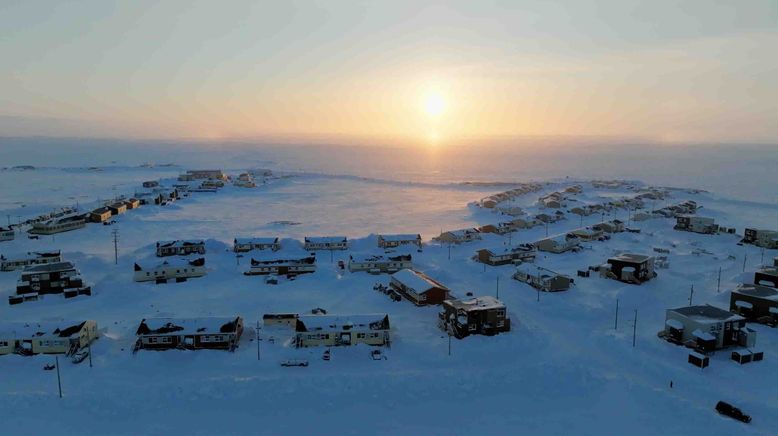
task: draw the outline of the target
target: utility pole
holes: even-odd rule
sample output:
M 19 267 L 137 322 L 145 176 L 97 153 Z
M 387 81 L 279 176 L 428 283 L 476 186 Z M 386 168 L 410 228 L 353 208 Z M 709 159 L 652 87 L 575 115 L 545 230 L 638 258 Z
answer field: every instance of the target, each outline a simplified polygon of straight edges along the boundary
M 746 265 L 747 259 L 747 253 L 744 249 L 744 253 L 743 270 L 741 271 L 745 272 Z
M 499 274 L 496 279 L 496 298 L 499 299 Z
M 720 291 L 721 277 L 721 268 L 720 266 L 718 270 L 717 287 L 717 293 L 721 292 Z
M 537 300 L 535 301 L 539 302 L 540 300 L 540 288 L 536 288 L 537 290 Z
M 260 354 L 259 347 L 259 321 L 257 321 L 257 360 L 262 360 L 262 355 Z
M 547 238 L 548 236 L 548 223 L 546 220 L 545 225 L 545 234 Z
M 89 365 L 91 369 L 93 367 L 92 360 L 91 345 L 91 341 L 88 345 L 88 349 Z
M 633 325 L 633 339 L 632 344 L 633 348 L 635 347 L 636 343 L 636 335 L 637 317 L 637 313 L 638 313 L 637 309 L 635 309 Z
M 761 247 L 761 256 L 760 265 L 763 266 L 764 266 L 764 254 L 765 250 L 764 247 Z
M 115 251 L 115 264 L 118 265 L 118 243 L 119 233 L 118 228 L 114 228 L 112 231 L 114 245 Z
M 614 330 L 617 330 L 618 326 L 618 322 L 619 306 L 619 300 L 617 297 L 616 304 L 615 317 Z
M 692 283 L 691 287 L 689 299 L 689 306 L 692 306 L 693 302 L 693 298 L 694 290 L 693 284 Z
M 58 356 L 55 356 L 55 363 L 57 375 L 58 385 L 59 397 L 62 398 L 62 393 L 61 382 L 60 371 L 58 361 Z
M 451 334 L 452 333 L 448 332 L 448 356 L 451 356 Z

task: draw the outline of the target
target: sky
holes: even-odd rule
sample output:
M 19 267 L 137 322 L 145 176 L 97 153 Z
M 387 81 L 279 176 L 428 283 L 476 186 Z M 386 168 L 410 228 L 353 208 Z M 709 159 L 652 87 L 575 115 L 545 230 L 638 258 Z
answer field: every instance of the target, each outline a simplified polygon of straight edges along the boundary
M 0 6 L 0 136 L 34 136 L 197 139 L 222 140 L 251 138 L 291 142 L 398 143 L 440 144 L 521 137 L 587 137 L 679 143 L 778 143 L 778 1 L 569 1 L 322 2 L 190 1 L 79 1 L 69 2 L 4 0 Z

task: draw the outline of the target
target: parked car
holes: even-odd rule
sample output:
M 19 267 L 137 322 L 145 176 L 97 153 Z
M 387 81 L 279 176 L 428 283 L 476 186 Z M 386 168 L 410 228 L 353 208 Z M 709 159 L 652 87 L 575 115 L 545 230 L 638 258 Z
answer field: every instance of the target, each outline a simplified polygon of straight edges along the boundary
M 740 421 L 746 423 L 751 423 L 751 417 L 742 412 L 740 409 L 728 403 L 723 401 L 719 401 L 715 408 L 718 413 Z
M 89 358 L 89 353 L 88 349 L 84 349 L 75 353 L 72 358 L 72 362 L 76 364 L 83 362 L 88 356 Z

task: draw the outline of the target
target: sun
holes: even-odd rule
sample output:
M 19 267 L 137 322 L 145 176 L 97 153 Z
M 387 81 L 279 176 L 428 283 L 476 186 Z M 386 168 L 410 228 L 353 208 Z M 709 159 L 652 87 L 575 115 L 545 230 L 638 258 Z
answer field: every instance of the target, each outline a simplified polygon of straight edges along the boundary
M 446 107 L 446 103 L 443 97 L 439 94 L 431 94 L 426 97 L 424 101 L 424 108 L 426 113 L 430 116 L 436 118 L 441 116 L 444 112 Z

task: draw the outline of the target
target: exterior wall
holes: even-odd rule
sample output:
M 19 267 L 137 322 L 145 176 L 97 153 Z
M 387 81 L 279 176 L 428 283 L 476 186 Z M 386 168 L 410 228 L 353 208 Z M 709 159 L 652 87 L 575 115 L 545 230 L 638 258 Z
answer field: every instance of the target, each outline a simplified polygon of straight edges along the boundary
M 9 241 L 14 239 L 15 237 L 15 232 L 12 230 L 2 230 L 4 231 L 0 231 L 0 241 Z
M 294 328 L 297 322 L 298 316 L 297 314 L 265 314 L 263 317 L 263 325 L 266 327 L 281 326 Z
M 96 321 L 86 321 L 77 335 L 72 336 L 69 338 L 64 338 L 53 336 L 45 336 L 38 338 L 32 339 L 32 352 L 38 354 L 64 354 L 68 352 L 72 344 L 77 344 L 79 348 L 85 347 L 95 340 L 98 336 Z
M 754 278 L 754 284 L 761 285 L 769 286 L 771 287 L 778 288 L 778 271 L 774 274 L 764 271 L 756 271 Z
M 390 338 L 389 330 L 350 330 L 348 331 L 327 331 L 305 332 L 297 332 L 295 339 L 296 346 L 301 347 L 334 346 L 339 346 L 363 344 L 373 346 L 379 346 L 388 345 Z M 339 340 L 342 334 L 350 334 L 350 343 L 345 343 Z
M 254 250 L 265 250 L 269 249 L 275 251 L 280 250 L 280 244 L 276 242 L 276 243 L 263 244 L 259 243 L 234 243 L 233 252 L 248 252 Z
M 444 300 L 448 299 L 448 291 L 438 287 L 433 287 L 420 293 L 413 289 L 408 287 L 393 277 L 390 282 L 391 286 L 410 301 L 419 306 L 428 305 L 434 305 L 441 304 Z
M 15 348 L 16 340 L 15 338 L 0 338 L 0 355 L 4 355 L 13 353 Z
M 323 243 L 309 242 L 305 242 L 304 248 L 309 251 L 318 250 L 345 250 L 349 247 L 346 241 L 341 242 L 333 243 Z
M 736 313 L 750 320 L 755 320 L 764 317 L 778 318 L 778 312 L 771 312 L 770 308 L 778 309 L 778 300 L 772 300 L 750 295 L 741 294 L 733 291 L 730 295 L 730 311 Z M 753 309 L 747 309 L 736 306 L 736 301 L 742 301 L 750 303 L 753 305 Z
M 284 264 L 282 265 L 276 264 L 270 265 L 261 265 L 251 266 L 250 270 L 244 273 L 246 275 L 269 275 L 273 274 L 282 275 L 295 275 L 315 272 L 316 268 L 316 264 Z
M 194 253 L 201 254 L 205 254 L 205 248 L 204 244 L 191 244 L 193 245 L 179 246 L 170 246 L 168 247 L 158 246 L 156 250 L 157 256 L 161 257 L 179 255 L 188 255 Z
M 378 246 L 382 248 L 395 248 L 404 245 L 415 245 L 421 247 L 421 238 L 413 240 L 388 240 L 390 241 L 384 240 L 380 235 L 378 238 Z
M 28 233 L 33 234 L 47 235 L 65 232 L 83 228 L 86 224 L 85 220 L 76 220 L 74 221 L 70 221 L 63 223 L 50 224 L 40 223 L 33 224 L 33 228 L 28 231 Z
M 349 272 L 356 272 L 377 270 L 383 273 L 395 272 L 401 269 L 410 269 L 412 266 L 412 261 L 407 261 L 379 260 L 380 261 L 359 262 L 349 261 L 348 266 Z
M 181 265 L 183 266 L 169 266 L 158 268 L 151 270 L 134 271 L 134 281 L 138 282 L 164 280 L 182 278 L 193 278 L 202 277 L 207 274 L 206 268 L 203 266 Z
M 62 260 L 61 254 L 56 256 L 39 257 L 17 260 L 7 260 L 0 263 L 0 271 L 11 271 L 33 265 L 39 265 L 44 264 L 61 262 Z

